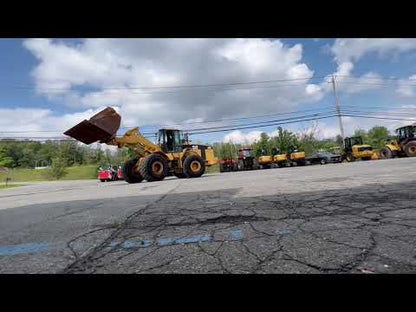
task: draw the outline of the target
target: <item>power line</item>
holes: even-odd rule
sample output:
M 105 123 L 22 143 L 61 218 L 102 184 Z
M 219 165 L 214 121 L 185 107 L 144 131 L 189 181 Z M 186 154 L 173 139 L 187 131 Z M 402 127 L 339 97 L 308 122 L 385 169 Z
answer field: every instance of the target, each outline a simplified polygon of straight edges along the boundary
M 318 113 L 307 115 L 292 117 L 281 119 L 270 120 L 252 123 L 245 124 L 242 126 L 249 125 L 258 125 L 260 128 L 262 125 L 266 126 L 271 123 L 280 122 L 280 121 L 295 120 L 301 118 L 317 117 L 325 113 L 331 113 L 334 111 L 332 110 L 328 110 L 330 111 L 319 113 Z M 183 131 L 190 132 L 203 130 L 218 129 L 224 129 L 226 128 L 238 126 L 239 125 L 226 125 L 224 126 L 208 127 L 204 128 L 190 129 L 186 129 Z
M 329 108 L 333 108 L 330 106 L 325 106 L 321 108 L 318 108 L 308 109 L 302 110 L 283 113 L 273 113 L 265 115 L 260 115 L 248 117 L 230 118 L 224 118 L 215 120 L 199 121 L 192 122 L 186 123 L 179 123 L 163 125 L 158 126 L 156 127 L 165 128 L 177 126 L 180 126 L 196 124 L 204 124 L 217 122 L 230 121 L 238 121 L 251 119 L 269 117 L 276 116 L 291 115 L 299 113 L 307 112 L 311 112 L 325 110 Z M 132 128 L 135 126 L 124 126 L 126 127 L 122 127 L 119 129 L 128 128 Z M 152 125 L 148 125 L 149 128 Z
M 308 112 L 312 111 L 312 112 L 325 110 L 332 107 L 326 105 L 325 107 L 288 112 L 284 113 L 276 113 L 264 115 L 260 115 L 248 117 L 232 118 L 224 118 L 215 120 L 199 121 L 192 122 L 186 123 L 179 123 L 167 125 L 160 125 L 162 126 L 154 125 L 147 125 L 144 127 L 155 127 L 166 128 L 176 126 L 181 126 L 197 124 L 204 124 L 217 122 L 230 121 L 239 121 L 258 118 L 278 116 L 298 114 L 299 113 Z M 14 131 L 6 130 L 4 131 L 0 130 L 0 133 L 48 133 L 63 132 L 68 129 L 61 130 L 37 130 L 33 131 L 29 130 L 22 130 Z M 138 127 L 132 125 L 130 126 L 125 126 L 119 128 L 124 129 Z M 152 134 L 152 132 L 145 132 L 142 134 Z
M 274 83 L 294 81 L 303 81 L 315 79 L 321 79 L 327 76 L 311 76 L 313 77 L 308 77 L 288 79 L 284 79 L 264 80 L 260 81 L 238 82 L 227 83 L 205 84 L 188 85 L 166 86 L 142 86 L 120 87 L 104 87 L 99 89 L 104 90 L 132 90 L 139 89 L 143 90 L 166 89 L 191 88 L 201 88 L 212 87 L 225 86 L 248 85 L 253 84 Z M 55 88 L 51 87 L 45 88 L 37 88 L 34 86 L 14 85 L 15 88 L 26 89 L 49 90 L 60 90 L 65 91 L 69 88 Z
M 303 119 L 294 120 L 282 122 L 271 123 L 267 125 L 263 125 L 261 126 L 257 125 L 251 126 L 244 126 L 236 127 L 229 129 L 214 130 L 199 132 L 189 132 L 190 135 L 201 134 L 213 133 L 220 132 L 230 131 L 246 129 L 260 128 L 264 128 L 286 124 L 301 122 L 307 121 L 311 121 L 329 118 L 337 116 L 336 114 L 332 114 L 332 115 L 323 116 L 319 117 L 315 117 Z
M 194 135 L 198 135 L 205 134 L 222 132 L 238 130 L 247 129 L 260 128 L 264 128 L 286 124 L 301 122 L 318 120 L 330 118 L 338 116 L 337 114 L 331 114 L 327 115 L 310 117 L 306 117 L 283 121 L 281 120 L 265 125 L 243 125 L 225 129 L 212 129 L 203 131 L 199 131 L 189 132 L 189 134 Z M 361 118 L 365 118 L 381 120 L 407 121 L 415 121 L 415 119 L 399 118 L 395 118 L 375 116 L 362 115 L 346 113 L 342 113 L 342 116 Z M 46 141 L 75 141 L 70 139 L 61 139 L 39 138 L 22 137 L 18 139 L 24 139 L 28 140 L 32 139 L 43 139 Z M 0 140 L 0 142 L 4 142 L 8 140 L 16 142 L 16 138 L 4 138 Z

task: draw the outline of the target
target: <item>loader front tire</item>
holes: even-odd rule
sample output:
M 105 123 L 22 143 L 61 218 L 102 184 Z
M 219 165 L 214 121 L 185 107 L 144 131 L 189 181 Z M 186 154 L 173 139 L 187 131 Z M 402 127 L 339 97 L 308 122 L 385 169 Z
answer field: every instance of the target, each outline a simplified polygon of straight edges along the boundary
M 379 155 L 380 153 L 380 158 L 384 159 L 388 159 L 393 158 L 393 154 L 391 150 L 387 147 L 385 147 L 381 149 Z
M 134 158 L 126 162 L 123 168 L 123 172 L 124 180 L 129 183 L 140 183 L 143 179 L 142 175 L 138 172 L 134 170 L 134 167 L 138 160 L 138 158 Z
M 347 163 L 348 162 L 354 162 L 355 161 L 355 157 L 353 155 L 349 154 L 346 156 Z
M 407 156 L 410 157 L 416 157 L 416 141 L 411 141 L 404 146 L 404 150 Z
M 205 162 L 200 156 L 196 155 L 191 155 L 187 157 L 186 157 L 183 164 L 183 170 L 185 175 L 189 178 L 193 178 L 202 176 L 205 172 Z
M 144 179 L 148 181 L 148 182 L 159 181 L 163 180 L 167 175 L 168 173 L 168 164 L 166 160 L 162 155 L 156 154 L 150 154 L 144 158 L 142 163 L 140 167 L 140 172 Z

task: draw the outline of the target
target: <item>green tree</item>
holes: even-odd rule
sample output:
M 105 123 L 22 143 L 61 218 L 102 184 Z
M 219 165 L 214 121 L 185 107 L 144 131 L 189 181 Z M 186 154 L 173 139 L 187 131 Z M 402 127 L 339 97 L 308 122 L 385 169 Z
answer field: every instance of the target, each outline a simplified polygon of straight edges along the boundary
M 373 150 L 379 151 L 385 146 L 386 142 L 391 141 L 392 137 L 389 132 L 387 128 L 383 126 L 375 126 L 368 131 L 367 136 L 368 141 L 366 142 L 369 144 L 375 149 Z
M 292 132 L 281 127 L 278 127 L 278 134 L 276 137 L 272 138 L 271 143 L 272 147 L 279 149 L 281 153 L 285 153 L 289 152 L 290 147 L 293 146 L 299 146 L 299 141 L 295 133 Z
M 14 165 L 14 161 L 13 158 L 9 157 L 7 154 L 6 148 L 4 146 L 0 146 L 0 166 L 3 167 L 8 167 L 8 168 L 13 166 Z
M 353 136 L 356 137 L 361 137 L 364 143 L 366 143 L 368 140 L 368 135 L 366 130 L 362 129 L 356 129 Z
M 272 146 L 270 138 L 265 132 L 262 132 L 259 140 L 252 144 L 252 147 L 254 151 L 255 156 L 257 156 L 257 157 L 261 155 L 262 150 L 264 150 L 266 155 L 271 155 L 272 151 Z

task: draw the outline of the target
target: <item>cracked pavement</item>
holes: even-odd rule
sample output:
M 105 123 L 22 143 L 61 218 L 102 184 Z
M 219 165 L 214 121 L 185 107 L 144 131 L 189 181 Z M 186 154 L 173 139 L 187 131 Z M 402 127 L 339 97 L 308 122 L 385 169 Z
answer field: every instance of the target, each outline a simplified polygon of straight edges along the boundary
M 197 179 L 184 179 L 168 178 L 164 181 L 138 184 L 128 184 L 122 181 L 106 183 L 95 181 L 71 181 L 38 183 L 0 192 L 0 273 L 253 273 L 416 273 L 416 196 L 415 159 L 393 159 L 388 160 L 335 164 L 214 174 L 209 174 Z

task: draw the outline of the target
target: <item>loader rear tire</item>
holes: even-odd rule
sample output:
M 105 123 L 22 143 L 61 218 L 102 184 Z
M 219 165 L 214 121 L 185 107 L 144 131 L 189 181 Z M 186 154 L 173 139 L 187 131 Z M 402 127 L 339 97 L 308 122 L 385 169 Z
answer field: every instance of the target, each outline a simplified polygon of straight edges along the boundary
M 138 158 L 134 158 L 126 162 L 123 168 L 123 172 L 124 180 L 129 183 L 139 183 L 143 181 L 143 179 L 142 175 L 138 172 L 134 170 L 134 167 L 138 160 Z
M 381 149 L 379 155 L 380 153 L 380 158 L 385 159 L 393 158 L 393 154 L 391 150 L 387 147 Z
M 163 180 L 168 174 L 168 164 L 166 160 L 162 155 L 156 154 L 150 154 L 144 158 L 142 163 L 140 167 L 140 172 L 144 179 L 148 181 L 148 182 L 159 181 Z
M 205 163 L 204 159 L 197 155 L 190 155 L 185 158 L 183 165 L 183 171 L 186 177 L 190 178 L 194 178 L 202 176 L 205 172 Z

